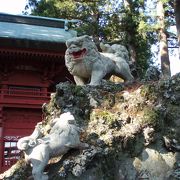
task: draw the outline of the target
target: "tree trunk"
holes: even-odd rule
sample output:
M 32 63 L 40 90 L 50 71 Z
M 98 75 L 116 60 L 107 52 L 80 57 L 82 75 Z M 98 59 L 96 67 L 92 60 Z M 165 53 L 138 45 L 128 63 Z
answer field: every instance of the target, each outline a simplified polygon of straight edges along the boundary
M 160 52 L 161 65 L 162 77 L 165 78 L 169 78 L 171 76 L 170 65 L 168 49 L 167 38 L 165 26 L 165 20 L 164 13 L 165 15 L 163 4 L 164 3 L 160 0 L 157 3 L 157 13 L 159 25 L 159 36 Z
M 135 49 L 134 44 L 132 44 L 132 39 L 131 35 L 132 33 L 131 32 L 127 32 L 128 34 L 128 41 L 130 42 L 129 45 L 130 58 L 133 63 L 136 64 L 137 58 L 136 52 Z M 129 13 L 130 16 L 132 14 L 130 13 L 132 9 L 131 8 L 131 2 L 132 4 L 131 0 L 124 0 L 124 6 L 125 10 Z
M 179 60 L 180 58 L 180 0 L 175 0 L 175 18 L 176 22 L 177 34 L 178 39 L 179 51 Z

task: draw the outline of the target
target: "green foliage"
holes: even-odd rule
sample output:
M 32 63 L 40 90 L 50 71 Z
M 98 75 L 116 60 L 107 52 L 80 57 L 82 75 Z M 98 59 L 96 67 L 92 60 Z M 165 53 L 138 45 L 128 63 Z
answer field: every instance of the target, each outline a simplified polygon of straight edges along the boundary
M 121 7 L 108 19 L 108 25 L 104 28 L 107 34 L 106 37 L 108 41 L 117 40 L 122 44 L 123 44 L 127 47 L 132 46 L 134 49 L 136 53 L 136 64 L 139 74 L 143 75 L 146 70 L 149 66 L 151 57 L 152 57 L 151 48 L 151 44 L 155 42 L 155 36 L 151 33 L 152 29 L 152 27 L 147 23 L 148 19 L 142 11 L 143 8 L 144 10 L 144 1 L 128 1 L 130 2 L 130 6 L 129 8 Z

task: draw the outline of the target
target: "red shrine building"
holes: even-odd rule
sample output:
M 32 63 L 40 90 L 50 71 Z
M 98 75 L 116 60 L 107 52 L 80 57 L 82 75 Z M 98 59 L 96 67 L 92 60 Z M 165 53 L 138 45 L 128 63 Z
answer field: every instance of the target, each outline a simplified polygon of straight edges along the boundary
M 17 140 L 21 137 L 26 136 L 31 134 L 36 123 L 42 120 L 42 104 L 49 101 L 51 92 L 55 91 L 55 85 L 60 82 L 69 80 L 71 77 L 65 66 L 64 60 L 64 56 L 66 48 L 65 44 L 66 40 L 76 36 L 76 32 L 72 30 L 68 30 L 67 25 L 68 21 L 60 19 L 40 17 L 30 16 L 25 16 L 5 14 L 0 14 L 0 173 L 2 173 L 15 163 L 19 157 L 19 152 L 16 146 Z

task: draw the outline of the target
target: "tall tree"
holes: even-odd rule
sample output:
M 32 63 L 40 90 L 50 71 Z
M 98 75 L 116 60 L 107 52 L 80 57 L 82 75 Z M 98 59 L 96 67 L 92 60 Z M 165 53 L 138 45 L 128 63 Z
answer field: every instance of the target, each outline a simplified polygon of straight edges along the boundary
M 164 5 L 164 1 L 160 0 L 158 0 L 157 5 L 157 14 L 159 30 L 159 41 L 160 53 L 161 65 L 161 69 L 163 78 L 167 78 L 171 76 L 170 65 L 169 56 L 168 47 L 167 38 L 165 22 L 165 16 Z
M 138 76 L 143 76 L 144 73 L 148 67 L 150 63 L 150 59 L 152 54 L 151 52 L 151 48 L 150 48 L 152 41 L 152 37 L 150 33 L 148 33 L 148 29 L 147 22 L 148 20 L 145 14 L 146 0 L 124 0 L 125 15 L 123 20 L 124 22 L 123 26 L 125 30 L 126 34 L 126 41 L 127 41 L 132 60 L 137 68 Z
M 135 28 L 132 28 L 127 31 L 127 35 L 129 44 L 129 49 L 131 57 L 132 62 L 136 63 L 137 59 L 137 56 L 135 48 L 133 41 L 133 37 L 134 33 L 132 33 L 133 29 L 135 30 L 137 29 L 137 25 L 135 26 L 133 27 Z M 133 11 L 132 7 L 133 9 L 132 3 L 134 3 L 130 0 L 124 0 L 124 7 L 126 12 L 126 16 L 130 16 L 127 18 L 130 18 L 132 21 L 133 23 Z
M 174 5 L 175 9 L 175 17 L 176 21 L 177 33 L 178 40 L 179 50 L 179 59 L 180 57 L 180 0 L 175 0 L 175 7 Z

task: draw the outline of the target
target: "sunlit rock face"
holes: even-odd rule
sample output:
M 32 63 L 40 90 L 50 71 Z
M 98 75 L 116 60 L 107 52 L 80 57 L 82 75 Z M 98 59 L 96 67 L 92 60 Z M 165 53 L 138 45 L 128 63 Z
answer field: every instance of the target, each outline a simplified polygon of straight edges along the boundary
M 44 134 L 48 134 L 50 130 L 50 124 L 53 118 L 59 117 L 63 112 L 71 112 L 75 118 L 78 126 L 83 130 L 80 135 L 81 142 L 89 144 L 89 148 L 82 150 L 72 149 L 66 153 L 63 157 L 59 156 L 50 160 L 48 165 L 45 169 L 50 179 L 61 179 L 74 180 L 78 179 L 85 180 L 89 179 L 98 180 L 109 180 L 113 179 L 130 180 L 146 179 L 173 180 L 179 179 L 180 175 L 180 115 L 179 111 L 180 101 L 180 73 L 169 79 L 157 81 L 152 81 L 144 83 L 138 83 L 131 86 L 127 87 L 109 82 L 103 81 L 102 85 L 96 86 L 77 86 L 68 82 L 58 84 L 56 93 L 52 95 L 51 101 L 47 104 L 43 106 L 43 110 L 45 118 L 43 122 L 44 128 Z M 29 165 L 26 165 L 22 159 L 13 167 L 2 175 L 4 179 L 28 179 L 31 175 L 31 169 Z

